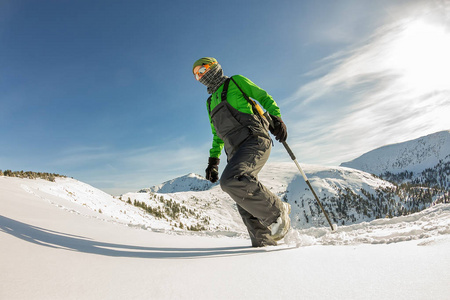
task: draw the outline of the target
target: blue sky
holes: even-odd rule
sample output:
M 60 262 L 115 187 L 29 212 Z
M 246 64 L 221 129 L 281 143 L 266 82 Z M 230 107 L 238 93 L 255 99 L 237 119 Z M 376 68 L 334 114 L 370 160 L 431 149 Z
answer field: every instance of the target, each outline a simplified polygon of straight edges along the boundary
M 212 139 L 205 104 L 206 88 L 194 80 L 191 71 L 193 62 L 200 57 L 212 56 L 218 59 L 227 75 L 242 74 L 269 92 L 279 105 L 289 133 L 288 141 L 301 163 L 337 165 L 385 144 L 401 142 L 438 131 L 450 129 L 450 91 L 448 82 L 450 65 L 450 6 L 448 1 L 431 0 L 415 1 L 388 0 L 228 1 L 3 1 L 0 6 L 0 169 L 44 171 L 60 173 L 88 183 L 114 195 L 147 187 L 192 172 L 203 175 Z M 281 145 L 275 144 L 270 162 L 290 160 Z

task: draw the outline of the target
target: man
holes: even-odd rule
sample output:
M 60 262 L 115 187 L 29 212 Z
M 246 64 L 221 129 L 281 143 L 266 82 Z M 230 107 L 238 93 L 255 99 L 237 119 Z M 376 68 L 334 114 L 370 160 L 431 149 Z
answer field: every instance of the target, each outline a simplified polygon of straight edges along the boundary
M 282 201 L 259 182 L 257 176 L 269 157 L 272 141 L 268 132 L 268 127 L 278 141 L 283 142 L 287 139 L 287 129 L 281 118 L 280 110 L 271 96 L 248 79 L 240 75 L 229 77 L 223 75 L 223 70 L 215 58 L 205 57 L 196 61 L 193 66 L 193 72 L 196 80 L 207 86 L 207 92 L 212 95 L 207 99 L 207 107 L 213 135 L 213 141 L 206 173 L 206 178 L 215 183 L 218 179 L 218 167 L 222 149 L 225 148 L 228 163 L 223 172 L 220 181 L 221 188 L 237 203 L 237 207 L 248 230 L 253 247 L 261 247 L 274 245 L 286 235 L 290 227 L 290 205 Z M 274 127 L 268 125 L 268 121 L 256 111 L 256 106 L 249 97 L 257 100 L 270 114 L 274 123 Z

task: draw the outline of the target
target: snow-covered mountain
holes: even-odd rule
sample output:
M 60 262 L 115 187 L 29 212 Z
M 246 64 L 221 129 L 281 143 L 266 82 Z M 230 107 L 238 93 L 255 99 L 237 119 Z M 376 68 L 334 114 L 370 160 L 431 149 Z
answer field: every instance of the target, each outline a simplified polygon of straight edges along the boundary
M 153 186 L 149 188 L 140 190 L 139 192 L 167 193 L 183 192 L 192 191 L 204 191 L 212 187 L 212 183 L 203 177 L 193 173 L 170 180 L 158 185 Z
M 117 198 L 103 192 L 89 185 L 71 178 L 58 178 L 54 181 L 0 176 L 0 194 L 3 203 L 7 198 L 27 199 L 29 207 L 34 207 L 33 201 L 44 202 L 69 213 L 82 216 L 86 218 L 148 230 L 155 232 L 180 233 L 196 232 L 200 235 L 248 238 L 245 230 L 232 200 L 216 186 L 207 191 L 191 192 L 181 192 L 170 194 L 138 193 L 130 193 Z M 285 164 L 271 164 L 260 180 L 272 184 L 272 190 L 293 205 L 291 216 L 294 227 L 306 236 L 300 238 L 301 245 L 334 244 L 347 244 L 350 240 L 356 243 L 368 238 L 375 238 L 374 243 L 391 243 L 394 236 L 385 237 L 382 232 L 385 226 L 395 226 L 402 222 L 409 223 L 420 222 L 422 227 L 416 229 L 424 233 L 411 239 L 450 233 L 450 228 L 447 216 L 450 212 L 450 204 L 434 205 L 436 208 L 410 216 L 402 216 L 397 218 L 372 221 L 368 224 L 370 218 L 356 220 L 338 226 L 346 225 L 345 229 L 341 230 L 344 235 L 330 236 L 317 208 L 309 196 L 310 192 L 300 176 L 296 175 L 294 169 Z M 355 193 L 359 190 L 364 189 L 369 191 L 374 188 L 391 188 L 391 184 L 361 171 L 344 168 L 333 168 L 305 165 L 305 169 L 310 177 L 311 182 L 332 218 L 336 217 L 335 202 L 330 200 L 329 195 L 338 195 L 337 190 L 344 188 Z M 440 219 L 447 219 L 444 227 L 440 229 L 429 225 L 434 221 L 431 217 L 438 213 Z M 154 208 L 154 213 L 149 213 L 139 205 L 132 204 L 134 201 L 144 203 Z M 402 241 L 405 235 L 401 233 L 395 235 L 395 242 Z M 348 203 L 348 214 L 357 212 Z M 161 207 L 163 216 L 156 215 L 157 207 Z M 311 219 L 310 223 L 305 223 L 304 215 Z M 185 223 L 184 229 L 177 226 L 181 222 Z M 199 233 L 200 225 L 204 231 Z M 188 227 L 194 227 L 190 231 Z
M 222 191 L 218 185 L 211 185 L 209 189 L 202 190 L 205 179 L 198 175 L 191 174 L 170 181 L 159 186 L 164 193 L 159 192 L 155 193 L 150 191 L 124 194 L 120 199 L 141 207 L 151 214 L 167 219 L 169 224 L 175 229 L 205 230 L 231 234 L 246 233 L 235 204 L 227 194 Z M 395 185 L 362 171 L 343 167 L 327 167 L 311 165 L 302 165 L 315 191 L 334 222 L 340 225 L 358 223 L 384 217 L 389 214 L 400 215 L 411 208 L 401 196 L 391 196 L 391 202 L 389 206 L 381 203 L 383 199 L 395 190 Z M 291 217 L 293 227 L 298 228 L 307 228 L 321 226 L 328 226 L 327 222 L 311 192 L 293 162 L 270 163 L 265 166 L 259 176 L 262 183 L 283 200 L 289 202 L 292 207 Z M 176 204 L 176 211 L 174 215 L 170 208 Z M 190 210 L 196 211 L 190 214 Z M 425 205 L 422 209 L 429 206 Z
M 407 171 L 417 173 L 421 172 L 428 168 L 432 168 L 441 162 L 450 161 L 450 131 L 443 131 L 432 134 L 413 140 L 401 143 L 385 146 L 371 151 L 351 161 L 342 163 L 341 166 L 348 167 L 364 171 L 372 174 L 381 175 L 387 172 L 396 174 Z
M 56 183 L 39 179 L 35 180 L 4 177 L 4 180 L 23 180 L 20 187 L 32 194 L 55 203 L 58 206 L 87 215 L 132 226 L 146 228 L 156 231 L 202 231 L 208 234 L 231 235 L 246 235 L 246 230 L 238 213 L 235 202 L 216 184 L 212 184 L 200 175 L 189 174 L 138 192 L 127 193 L 119 197 L 113 197 L 86 184 L 69 178 L 56 178 Z M 304 170 L 332 221 L 340 226 L 371 221 L 375 219 L 405 215 L 419 211 L 441 202 L 448 202 L 449 194 L 448 189 L 435 189 L 428 186 L 401 186 L 360 170 L 344 167 L 328 167 L 312 165 L 302 165 Z M 259 178 L 271 191 L 292 206 L 291 218 L 293 227 L 300 229 L 315 227 L 328 227 L 327 222 L 310 190 L 299 173 L 294 163 L 290 162 L 280 163 L 268 163 L 261 172 Z M 373 172 L 378 164 L 385 166 L 378 170 L 394 170 L 386 166 L 395 166 L 396 170 L 400 170 L 400 161 L 407 170 L 427 167 L 443 157 L 448 157 L 449 132 L 441 132 L 434 135 L 397 145 L 388 146 L 375 150 L 346 165 L 364 165 Z M 431 175 L 446 179 L 447 169 L 443 169 L 445 175 L 433 175 L 432 171 L 426 171 Z M 427 151 L 434 153 L 429 156 Z
M 130 192 L 118 197 L 111 196 L 86 184 L 70 178 L 56 178 L 55 182 L 38 179 L 34 180 L 4 177 L 4 180 L 19 180 L 23 189 L 31 194 L 51 202 L 60 207 L 86 215 L 131 226 L 146 228 L 156 231 L 205 231 L 209 234 L 230 235 L 245 235 L 246 231 L 234 202 L 218 185 L 205 184 L 207 180 L 198 175 L 189 174 L 160 185 L 156 192 L 150 191 Z M 377 215 L 373 214 L 369 217 L 362 215 L 362 210 L 356 213 L 357 201 L 349 201 L 344 208 L 340 206 L 339 199 L 343 193 L 363 197 L 362 190 L 376 196 L 378 189 L 392 188 L 393 185 L 362 171 L 339 167 L 333 168 L 310 165 L 303 165 L 311 183 L 334 221 L 340 224 L 349 224 L 374 219 Z M 307 228 L 317 226 L 327 226 L 325 218 L 319 210 L 311 192 L 292 162 L 268 163 L 260 174 L 260 180 L 274 193 L 292 205 L 292 225 L 297 228 Z
M 208 189 L 200 190 L 197 185 L 187 184 L 183 186 L 183 178 L 190 178 L 194 183 L 206 181 L 200 176 L 188 175 L 172 182 L 176 184 L 161 185 L 168 191 L 170 186 L 172 192 L 157 193 L 149 191 L 131 192 L 118 197 L 111 196 L 86 184 L 70 178 L 56 178 L 55 182 L 38 179 L 24 179 L 4 177 L 4 180 L 19 181 L 22 189 L 61 208 L 91 217 L 155 231 L 174 232 L 200 231 L 209 235 L 246 236 L 246 231 L 234 202 L 218 185 L 211 185 Z M 389 216 L 398 216 L 422 210 L 437 202 L 442 202 L 442 194 L 430 195 L 425 202 L 420 201 L 391 183 L 362 171 L 343 167 L 328 167 L 309 165 L 302 165 L 313 187 L 333 222 L 341 226 L 359 223 Z M 260 180 L 284 201 L 290 203 L 292 208 L 291 216 L 293 228 L 328 227 L 327 222 L 308 187 L 292 162 L 284 163 L 268 163 L 260 174 Z M 192 191 L 192 186 L 198 190 Z

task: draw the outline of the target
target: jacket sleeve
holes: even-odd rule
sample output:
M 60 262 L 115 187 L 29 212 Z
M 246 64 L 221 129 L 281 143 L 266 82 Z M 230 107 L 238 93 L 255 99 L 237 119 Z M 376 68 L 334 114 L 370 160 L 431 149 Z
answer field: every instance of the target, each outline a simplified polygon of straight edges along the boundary
M 208 104 L 207 102 L 207 107 L 210 124 L 213 136 L 212 146 L 210 150 L 210 157 L 219 158 L 221 154 L 222 150 L 224 146 L 224 142 L 217 136 L 215 128 L 212 122 L 209 110 Z
M 241 75 L 236 75 L 232 77 L 238 84 L 241 88 L 249 97 L 254 99 L 258 101 L 270 114 L 274 116 L 281 117 L 281 113 L 279 108 L 277 104 L 274 100 L 271 95 L 270 95 L 264 90 L 259 87 L 247 78 Z

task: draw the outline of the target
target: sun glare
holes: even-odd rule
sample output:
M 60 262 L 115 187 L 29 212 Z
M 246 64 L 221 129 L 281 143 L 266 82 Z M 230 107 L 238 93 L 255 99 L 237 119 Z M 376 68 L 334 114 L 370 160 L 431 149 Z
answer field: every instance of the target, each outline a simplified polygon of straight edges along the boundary
M 391 43 L 387 51 L 389 67 L 397 73 L 401 75 L 401 81 L 409 88 L 425 92 L 429 92 L 446 89 L 450 89 L 450 34 L 445 27 L 434 24 L 430 24 L 420 20 L 412 22 L 408 22 Z

